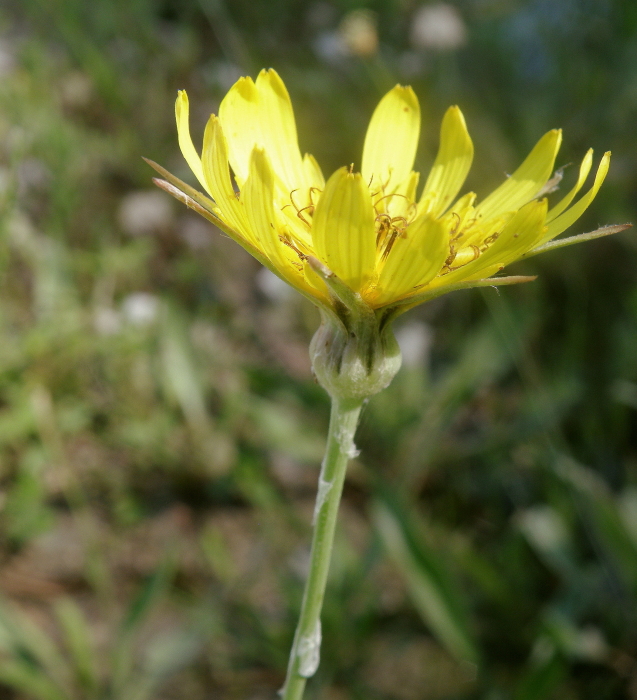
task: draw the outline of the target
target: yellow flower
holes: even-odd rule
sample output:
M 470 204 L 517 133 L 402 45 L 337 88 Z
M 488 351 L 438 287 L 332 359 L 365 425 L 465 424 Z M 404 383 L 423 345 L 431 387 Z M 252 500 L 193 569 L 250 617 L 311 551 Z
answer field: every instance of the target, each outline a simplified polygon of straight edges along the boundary
M 404 309 L 455 288 L 512 283 L 530 278 L 492 276 L 514 260 L 549 248 L 617 231 L 624 227 L 609 227 L 590 234 L 547 244 L 582 216 L 601 186 L 609 168 L 610 152 L 603 155 L 591 188 L 573 205 L 591 169 L 594 155 L 590 149 L 583 158 L 575 186 L 550 209 L 544 195 L 556 189 L 562 171 L 551 177 L 561 140 L 561 130 L 546 132 L 516 171 L 480 203 L 471 191 L 457 198 L 473 160 L 473 146 L 460 108 L 452 105 L 443 117 L 438 154 L 418 196 L 419 173 L 412 171 L 420 132 L 420 107 L 412 88 L 397 85 L 384 96 L 374 112 L 365 138 L 360 173 L 349 167 L 340 168 L 325 181 L 319 165 L 311 155 L 301 156 L 291 101 L 283 81 L 274 70 L 263 70 L 256 80 L 241 77 L 222 100 L 218 116 L 212 115 L 206 127 L 201 158 L 192 141 L 189 129 L 189 103 L 185 91 L 180 92 L 175 103 L 179 143 L 186 161 L 209 196 L 203 195 L 154 164 L 169 182 L 158 180 L 158 184 L 214 222 L 275 273 L 328 311 L 336 308 L 334 290 L 339 288 L 375 312 Z

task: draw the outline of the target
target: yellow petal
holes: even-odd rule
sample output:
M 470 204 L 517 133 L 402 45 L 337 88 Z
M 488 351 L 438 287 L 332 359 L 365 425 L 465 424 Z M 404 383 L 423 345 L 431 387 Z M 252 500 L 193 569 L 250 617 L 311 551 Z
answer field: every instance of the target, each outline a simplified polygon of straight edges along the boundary
M 259 241 L 261 248 L 273 265 L 285 280 L 295 287 L 305 288 L 303 265 L 298 255 L 281 241 L 276 226 L 276 218 L 273 204 L 275 187 L 275 175 L 264 150 L 255 146 L 251 157 L 249 175 L 241 191 L 241 196 L 245 206 L 246 216 L 251 229 Z
M 183 155 L 189 166 L 203 187 L 207 189 L 207 187 L 203 172 L 201 160 L 195 148 L 190 134 L 189 125 L 189 101 L 185 90 L 180 90 L 175 104 L 175 112 L 177 125 L 179 145 Z
M 204 134 L 203 156 L 202 163 L 206 187 L 217 204 L 224 220 L 234 229 L 240 233 L 249 241 L 258 247 L 258 241 L 250 229 L 244 211 L 235 193 L 230 176 L 228 160 L 227 145 L 219 119 L 212 114 L 206 126 Z
M 436 159 L 426 182 L 423 192 L 423 197 L 434 191 L 437 196 L 433 211 L 434 216 L 439 216 L 448 208 L 455 198 L 463 184 L 470 169 L 473 158 L 474 150 L 472 142 L 467 130 L 465 121 L 461 111 L 457 106 L 452 106 L 447 111 L 442 121 L 439 150 Z
M 350 173 L 347 168 L 341 168 L 330 177 L 318 202 L 313 216 L 312 233 L 314 247 L 320 259 L 346 284 L 355 291 L 360 291 L 365 283 L 372 276 L 376 255 L 376 248 L 374 224 L 374 212 L 370 192 L 361 175 Z
M 449 240 L 448 229 L 441 220 L 428 217 L 421 217 L 406 229 L 405 237 L 397 237 L 382 269 L 376 287 L 378 293 L 373 299 L 374 306 L 380 306 L 418 292 L 415 288 L 425 285 L 438 274 L 449 254 Z
M 535 245 L 543 230 L 547 207 L 546 198 L 538 201 L 532 201 L 520 209 L 504 226 L 498 238 L 474 260 L 443 276 L 436 279 L 432 285 L 438 287 L 464 280 L 478 279 L 486 275 L 490 275 L 517 259 Z
M 611 152 L 606 152 L 602 158 L 599 165 L 592 188 L 564 213 L 553 220 L 549 225 L 546 234 L 538 243 L 539 244 L 549 241 L 560 234 L 574 223 L 584 212 L 596 196 L 608 172 L 610 161 Z
M 473 206 L 476 199 L 476 194 L 472 192 L 467 192 L 462 197 L 457 200 L 451 210 L 447 213 L 445 218 L 451 222 L 455 219 L 457 229 L 460 229 L 465 219 L 469 216 L 473 216 L 474 211 Z
M 420 174 L 413 170 L 406 179 L 396 187 L 392 195 L 385 197 L 382 203 L 376 200 L 375 205 L 378 212 L 384 211 L 392 217 L 403 217 L 410 221 L 416 219 L 416 206 L 414 202 L 416 190 L 418 185 Z
M 475 262 L 476 271 L 481 270 L 488 266 L 497 264 L 506 265 L 520 257 L 535 244 L 544 227 L 546 214 L 548 205 L 546 199 L 532 201 L 521 208 L 509 221 L 504 227 L 498 238 Z
M 593 160 L 593 149 L 589 149 L 584 158 L 581 164 L 577 181 L 573 188 L 568 193 L 565 197 L 552 208 L 548 211 L 546 223 L 549 223 L 563 212 L 570 204 L 583 185 L 591 169 Z
M 363 151 L 361 172 L 366 184 L 370 184 L 371 192 L 376 192 L 382 189 L 388 194 L 409 175 L 412 169 L 417 148 L 420 129 L 420 107 L 416 96 L 411 88 L 397 85 L 383 97 L 373 114 L 366 134 Z
M 309 154 L 305 154 L 303 161 L 303 165 L 308 185 L 319 190 L 323 189 L 325 185 L 325 180 L 320 167 L 313 155 Z M 313 197 L 313 201 L 316 201 L 316 197 Z
M 517 210 L 538 194 L 553 172 L 554 162 L 561 143 L 561 130 L 551 130 L 543 136 L 517 170 L 499 187 L 480 204 L 476 208 L 477 215 L 485 219 L 502 212 Z
M 304 169 L 297 139 L 295 120 L 289 95 L 282 80 L 273 69 L 261 71 L 255 83 L 251 78 L 240 78 L 225 96 L 219 108 L 219 115 L 229 147 L 229 159 L 240 187 L 248 176 L 252 151 L 255 146 L 263 148 L 267 153 L 275 173 L 280 177 L 288 191 L 306 186 Z

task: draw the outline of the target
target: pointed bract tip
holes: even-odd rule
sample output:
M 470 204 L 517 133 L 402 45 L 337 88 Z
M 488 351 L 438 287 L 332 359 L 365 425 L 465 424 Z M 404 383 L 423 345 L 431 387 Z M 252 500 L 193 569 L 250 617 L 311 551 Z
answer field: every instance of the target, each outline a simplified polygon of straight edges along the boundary
M 317 258 L 313 256 L 307 256 L 306 260 L 314 272 L 315 272 L 322 278 L 326 280 L 335 276 L 333 272 Z

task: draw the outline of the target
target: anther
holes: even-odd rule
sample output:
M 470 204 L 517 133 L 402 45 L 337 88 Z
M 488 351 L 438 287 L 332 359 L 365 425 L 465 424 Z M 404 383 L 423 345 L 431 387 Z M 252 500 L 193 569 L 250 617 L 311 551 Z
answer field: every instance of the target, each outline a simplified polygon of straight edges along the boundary
M 279 235 L 279 239 L 282 243 L 290 248 L 298 255 L 299 259 L 303 261 L 307 259 L 308 256 L 300 251 L 296 245 L 285 235 Z

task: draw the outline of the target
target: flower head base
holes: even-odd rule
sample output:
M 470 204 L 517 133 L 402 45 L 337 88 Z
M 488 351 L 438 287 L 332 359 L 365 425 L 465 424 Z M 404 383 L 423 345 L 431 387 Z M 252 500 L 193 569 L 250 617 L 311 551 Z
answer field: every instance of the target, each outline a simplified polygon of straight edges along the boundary
M 418 195 L 419 173 L 412 171 L 420 132 L 420 105 L 411 87 L 396 86 L 382 98 L 372 117 L 365 140 L 360 174 L 351 167 L 340 168 L 326 181 L 314 157 L 300 154 L 291 102 L 283 82 L 274 70 L 262 71 L 256 80 L 241 77 L 221 102 L 218 116 L 212 115 L 206 127 L 201 158 L 194 146 L 189 131 L 189 103 L 185 92 L 180 92 L 175 107 L 181 151 L 208 196 L 200 193 L 152 163 L 165 179 L 155 182 L 220 227 L 271 270 L 317 304 L 327 318 L 351 335 L 353 318 L 362 315 L 375 319 L 378 340 L 395 315 L 435 296 L 458 288 L 515 283 L 532 278 L 491 276 L 521 257 L 625 228 L 611 226 L 593 233 L 549 243 L 577 220 L 594 199 L 609 169 L 610 152 L 601 157 L 591 188 L 573 204 L 593 165 L 593 152 L 589 150 L 582 161 L 576 183 L 560 201 L 550 208 L 544 195 L 556 189 L 562 170 L 551 177 L 561 140 L 561 130 L 546 132 L 516 171 L 480 203 L 472 192 L 457 198 L 472 163 L 474 149 L 459 107 L 449 107 L 442 122 L 439 151 L 422 189 Z
M 314 376 L 330 395 L 343 399 L 360 400 L 373 395 L 387 387 L 400 367 L 402 359 L 400 349 L 393 334 L 390 315 L 375 313 L 363 300 L 317 259 L 310 257 L 308 263 L 330 289 L 335 306 L 336 314 L 331 314 L 321 310 L 322 323 L 312 340 L 310 347 Z

